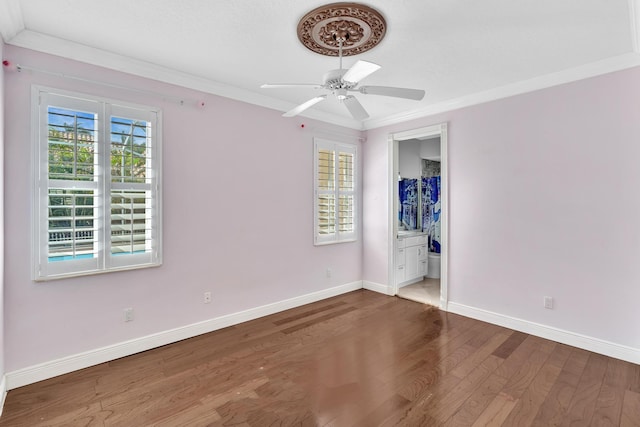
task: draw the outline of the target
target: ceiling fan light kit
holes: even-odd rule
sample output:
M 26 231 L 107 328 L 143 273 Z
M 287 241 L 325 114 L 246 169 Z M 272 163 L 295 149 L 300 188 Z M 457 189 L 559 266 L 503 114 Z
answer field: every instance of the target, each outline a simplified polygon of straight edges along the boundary
M 347 70 L 342 68 L 342 57 L 364 53 L 379 44 L 386 32 L 386 21 L 379 12 L 368 6 L 355 3 L 333 3 L 315 9 L 305 15 L 298 24 L 298 37 L 302 44 L 314 52 L 328 56 L 337 56 L 339 60 L 339 68 L 325 73 L 322 84 L 263 84 L 261 88 L 311 88 L 328 90 L 341 101 L 356 120 L 364 120 L 370 116 L 357 99 L 347 92 L 355 92 L 416 100 L 421 100 L 425 94 L 424 90 L 379 86 L 358 86 L 359 82 L 382 67 L 367 61 L 360 60 Z M 327 94 L 310 99 L 282 115 L 286 117 L 292 117 L 299 114 L 308 108 L 326 99 Z

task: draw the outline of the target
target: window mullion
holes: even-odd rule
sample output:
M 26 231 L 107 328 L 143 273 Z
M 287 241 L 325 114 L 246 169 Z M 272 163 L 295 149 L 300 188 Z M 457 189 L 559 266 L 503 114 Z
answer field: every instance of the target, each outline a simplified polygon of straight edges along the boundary
M 100 135 L 98 147 L 99 151 L 98 162 L 100 166 L 97 178 L 99 182 L 100 196 L 96 199 L 100 201 L 99 216 L 100 245 L 99 260 L 102 268 L 109 268 L 110 266 L 108 254 L 110 253 L 110 222 L 109 218 L 110 206 L 110 184 L 111 180 L 110 175 L 111 171 L 110 164 L 110 140 L 109 127 L 110 105 L 103 102 L 99 122 L 99 135 Z

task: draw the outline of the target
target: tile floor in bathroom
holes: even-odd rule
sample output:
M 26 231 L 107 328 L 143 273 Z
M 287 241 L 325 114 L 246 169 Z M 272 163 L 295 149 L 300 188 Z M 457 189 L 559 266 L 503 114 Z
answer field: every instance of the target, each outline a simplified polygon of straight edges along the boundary
M 431 305 L 438 306 L 440 305 L 440 278 L 425 278 L 421 281 L 402 287 L 398 291 L 397 296 L 406 299 Z

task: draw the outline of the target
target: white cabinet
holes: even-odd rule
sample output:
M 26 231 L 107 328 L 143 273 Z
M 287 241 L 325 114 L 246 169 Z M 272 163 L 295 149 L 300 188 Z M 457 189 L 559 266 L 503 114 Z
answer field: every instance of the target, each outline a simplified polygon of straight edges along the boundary
M 428 269 L 428 258 L 427 245 L 425 244 L 420 246 L 417 256 L 418 256 L 418 270 L 417 274 L 421 277 L 427 275 Z
M 406 268 L 405 261 L 406 263 L 405 248 L 396 248 L 396 258 L 395 273 L 395 277 L 396 283 L 401 283 L 405 281 L 405 274 Z
M 426 275 L 428 266 L 427 261 L 427 235 L 418 235 L 409 237 L 401 237 L 396 240 L 395 275 L 397 285 L 407 282 L 416 281 Z

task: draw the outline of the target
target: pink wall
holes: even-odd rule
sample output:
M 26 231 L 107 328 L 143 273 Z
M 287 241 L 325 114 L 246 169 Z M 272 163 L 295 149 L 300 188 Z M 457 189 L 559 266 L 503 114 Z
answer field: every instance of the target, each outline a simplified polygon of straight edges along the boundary
M 4 317 L 4 134 L 5 136 L 4 125 L 5 121 L 4 116 L 5 97 L 4 82 L 4 66 L 0 66 L 0 375 L 4 379 L 5 369 L 5 352 L 4 329 L 5 322 Z M 4 59 L 4 54 L 5 46 L 0 38 L 0 59 Z
M 624 71 L 367 132 L 367 142 L 361 145 L 363 178 L 363 238 L 357 243 L 316 247 L 312 246 L 312 133 L 299 129 L 300 120 L 284 119 L 275 111 L 10 46 L 4 46 L 4 57 L 16 63 L 128 87 L 135 87 L 186 100 L 185 106 L 157 97 L 36 73 L 7 71 L 4 76 L 5 90 L 5 283 L 5 370 L 9 372 L 32 365 L 359 280 L 388 284 L 388 133 L 449 122 L 450 226 L 449 301 L 640 349 L 640 331 L 636 307 L 640 297 L 640 198 L 638 194 L 640 147 L 640 69 Z M 31 193 L 30 90 L 32 83 L 162 107 L 164 120 L 164 265 L 158 268 L 39 283 L 30 281 L 30 209 Z M 358 132 L 304 119 L 309 128 L 356 136 Z M 134 307 L 137 319 L 129 324 L 122 321 L 122 308 Z M 555 310 L 542 309 L 542 295 L 555 297 Z M 203 291 L 213 292 L 213 304 L 202 304 Z M 237 194 L 250 192 L 252 203 L 244 202 Z M 332 278 L 325 278 L 325 267 L 332 267 Z M 286 193 L 301 195 L 291 203 Z M 205 109 L 195 106 L 200 99 L 206 102 Z
M 27 71 L 6 73 L 6 237 L 7 256 L 5 281 L 6 309 L 6 367 L 8 372 L 97 348 L 361 280 L 362 274 L 362 242 L 313 247 L 312 134 L 300 128 L 300 120 L 282 118 L 280 112 L 6 45 L 4 55 L 14 63 L 185 99 L 185 106 L 157 97 Z M 30 281 L 30 203 L 31 199 L 30 120 L 30 92 L 32 83 L 162 107 L 164 135 L 164 262 L 163 267 L 39 283 Z M 357 143 L 359 132 L 307 120 L 308 128 L 345 135 L 334 139 Z M 124 324 L 122 311 L 126 306 L 135 308 L 135 321 Z M 204 305 L 202 301 L 204 291 L 212 291 L 213 303 Z M 325 277 L 326 267 L 332 268 L 332 278 Z M 207 104 L 203 109 L 195 105 L 200 99 Z
M 640 323 L 638 315 L 640 296 L 640 96 L 640 69 L 632 69 L 480 105 L 369 132 L 364 147 L 364 280 L 387 285 L 388 181 L 388 134 L 448 121 L 449 140 L 450 226 L 449 301 L 640 349 Z M 554 296 L 555 310 L 544 310 L 543 295 Z

